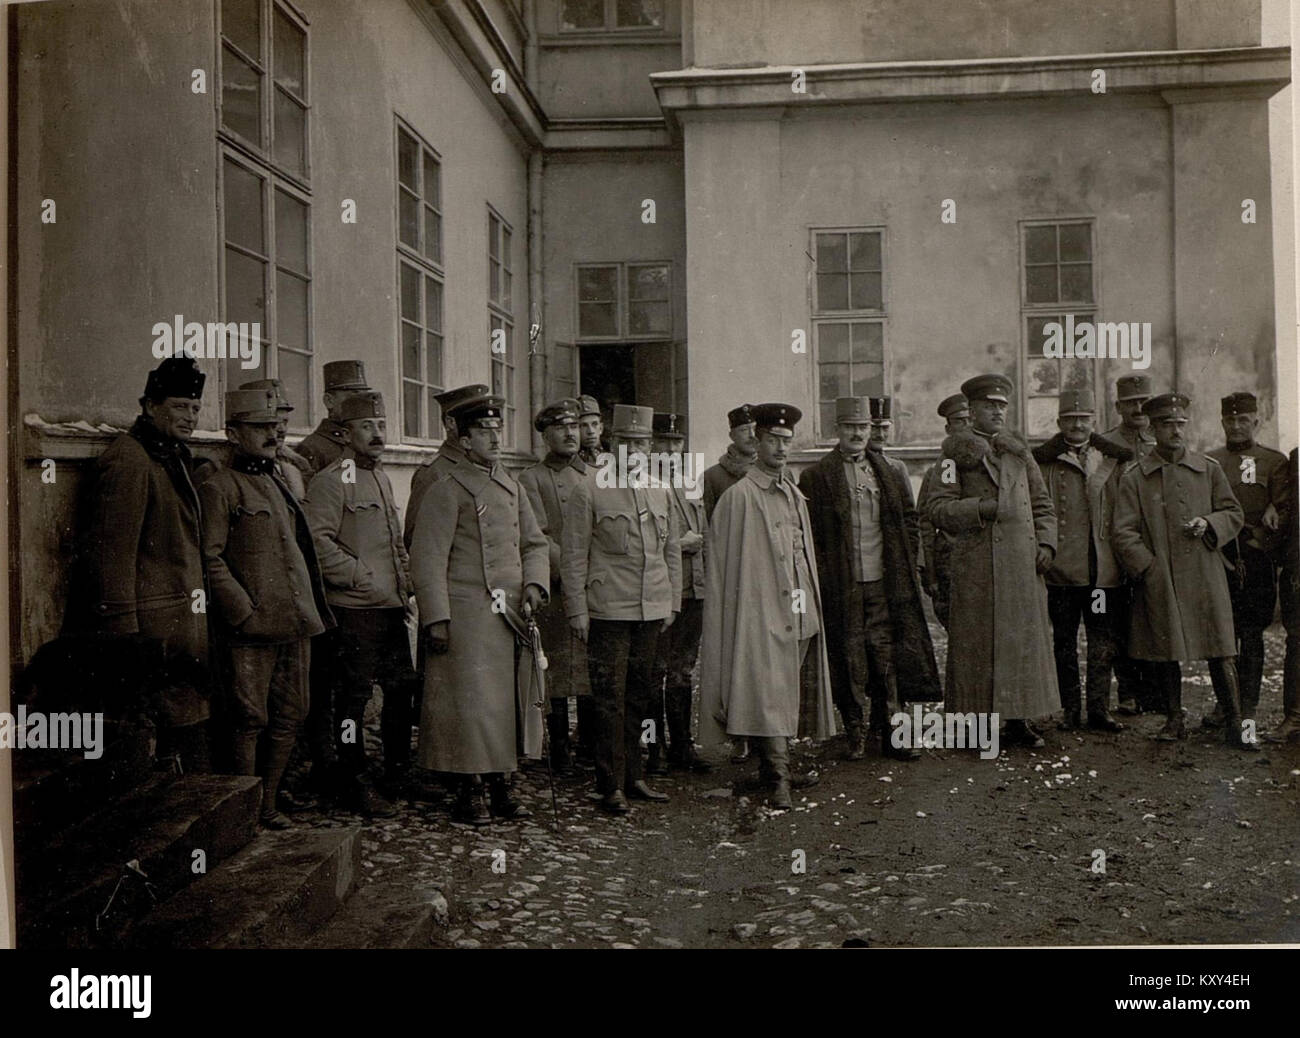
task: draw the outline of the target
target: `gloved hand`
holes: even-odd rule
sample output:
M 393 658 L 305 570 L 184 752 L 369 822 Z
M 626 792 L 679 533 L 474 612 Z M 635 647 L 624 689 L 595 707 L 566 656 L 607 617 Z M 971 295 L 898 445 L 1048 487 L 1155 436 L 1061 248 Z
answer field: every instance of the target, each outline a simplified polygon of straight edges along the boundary
M 1051 566 L 1055 553 L 1053 549 L 1041 545 L 1037 547 L 1036 560 L 1036 572 L 1041 575 Z
M 449 649 L 449 621 L 444 620 L 431 624 L 425 628 L 426 638 L 426 648 L 431 654 L 439 655 L 447 653 Z
M 526 617 L 537 613 L 544 601 L 542 591 L 535 585 L 530 584 L 524 588 L 522 599 L 522 611 Z

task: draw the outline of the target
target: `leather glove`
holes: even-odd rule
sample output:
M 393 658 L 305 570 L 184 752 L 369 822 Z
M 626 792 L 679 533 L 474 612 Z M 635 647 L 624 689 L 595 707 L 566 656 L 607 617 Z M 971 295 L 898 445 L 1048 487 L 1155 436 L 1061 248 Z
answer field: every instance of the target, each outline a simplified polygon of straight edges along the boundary
M 1036 562 L 1036 572 L 1040 574 L 1044 573 L 1051 565 L 1055 554 L 1054 550 L 1041 545 L 1037 547 Z
M 439 655 L 447 653 L 449 649 L 449 621 L 444 620 L 432 624 L 426 627 L 426 647 L 431 654 Z
M 540 589 L 535 585 L 530 584 L 524 588 L 523 595 L 522 608 L 525 616 L 535 615 L 543 604 L 543 595 Z

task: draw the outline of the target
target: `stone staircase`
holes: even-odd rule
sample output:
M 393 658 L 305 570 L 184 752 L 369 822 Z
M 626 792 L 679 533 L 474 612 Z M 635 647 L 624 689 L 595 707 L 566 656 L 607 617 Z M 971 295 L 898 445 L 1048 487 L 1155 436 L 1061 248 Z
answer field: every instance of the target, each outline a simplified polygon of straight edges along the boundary
M 433 906 L 404 904 L 399 892 L 389 892 L 397 903 L 385 903 L 383 894 L 356 890 L 360 872 L 361 830 L 356 827 L 259 831 L 257 820 L 262 788 L 259 778 L 221 775 L 179 775 L 154 770 L 154 738 L 149 727 L 108 723 L 103 757 L 89 761 L 76 751 L 25 750 L 14 753 L 16 866 L 20 948 L 389 947 L 428 942 Z

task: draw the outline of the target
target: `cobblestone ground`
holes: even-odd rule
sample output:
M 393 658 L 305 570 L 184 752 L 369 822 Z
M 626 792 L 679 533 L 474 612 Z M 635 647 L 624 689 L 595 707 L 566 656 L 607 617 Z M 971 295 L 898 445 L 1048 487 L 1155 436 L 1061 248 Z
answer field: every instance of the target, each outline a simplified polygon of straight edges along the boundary
M 1149 739 L 1163 719 L 1143 715 L 1118 735 L 1047 730 L 1044 750 L 1006 749 L 993 761 L 958 751 L 926 750 L 922 761 L 901 764 L 872 753 L 862 762 L 842 762 L 843 741 L 796 746 L 795 764 L 818 769 L 821 783 L 796 793 L 794 811 L 773 814 L 758 795 L 734 787 L 756 769 L 722 762 L 710 775 L 677 774 L 651 781 L 673 797 L 668 804 L 637 805 L 626 820 L 598 812 L 590 772 L 556 782 L 559 824 L 555 826 L 544 764 L 522 772 L 516 787 L 534 817 L 477 829 L 449 821 L 447 806 L 403 802 L 400 817 L 371 823 L 365 833 L 362 883 L 388 886 L 394 897 L 447 902 L 434 942 L 449 947 L 836 947 L 864 942 L 890 946 L 1276 942 L 1300 940 L 1300 745 L 1272 746 L 1253 756 L 1226 748 L 1217 734 L 1195 730 L 1185 744 L 1159 744 Z M 1280 627 L 1267 634 L 1269 659 L 1259 723 L 1266 729 L 1280 718 Z M 1214 705 L 1207 674 L 1202 664 L 1184 674 L 1189 726 Z M 315 816 L 310 825 L 356 824 L 355 815 Z

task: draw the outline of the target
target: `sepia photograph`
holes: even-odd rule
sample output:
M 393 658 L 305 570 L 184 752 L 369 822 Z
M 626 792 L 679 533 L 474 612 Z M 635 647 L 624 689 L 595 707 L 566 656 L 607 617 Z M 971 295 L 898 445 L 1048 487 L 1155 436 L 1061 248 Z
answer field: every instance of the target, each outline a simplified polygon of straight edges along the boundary
M 43 957 L 41 1005 L 151 1012 L 147 985 L 116 983 L 188 950 L 745 950 L 1275 947 L 1300 944 L 1300 429 L 1291 35 L 1300 15 L 1281 0 L 35 0 L 4 5 L 5 221 L 7 680 L 0 684 L 0 944 Z M 1155 961 L 1095 982 L 1096 1011 L 1249 1012 L 1251 968 L 1239 951 L 1192 975 Z M 268 960 L 220 958 L 262 981 Z

